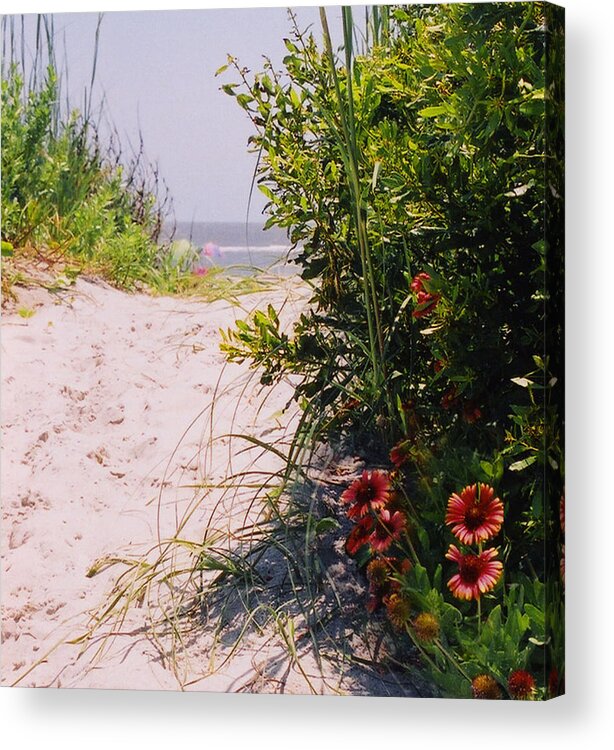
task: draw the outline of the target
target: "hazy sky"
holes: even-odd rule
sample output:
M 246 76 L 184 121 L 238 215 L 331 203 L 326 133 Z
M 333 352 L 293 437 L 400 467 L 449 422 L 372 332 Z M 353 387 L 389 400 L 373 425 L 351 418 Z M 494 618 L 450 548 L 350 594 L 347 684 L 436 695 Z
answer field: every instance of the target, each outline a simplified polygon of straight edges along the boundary
M 255 157 L 247 153 L 247 138 L 254 132 L 249 120 L 233 99 L 219 90 L 220 84 L 237 80 L 231 71 L 217 78 L 213 75 L 231 53 L 253 71 L 261 70 L 262 55 L 267 55 L 279 66 L 286 51 L 282 38 L 289 36 L 290 26 L 285 8 L 249 8 L 212 10 L 105 12 L 102 22 L 97 67 L 95 92 L 105 94 L 109 113 L 120 134 L 137 144 L 139 127 L 143 135 L 146 152 L 150 159 L 157 162 L 173 196 L 176 218 L 180 220 L 244 221 Z M 56 49 L 66 42 L 70 88 L 77 103 L 90 75 L 97 15 L 88 13 L 55 14 Z M 317 7 L 295 9 L 302 28 L 314 23 L 314 31 L 321 34 Z M 259 221 L 264 198 L 255 190 L 250 220 Z M 339 8 L 328 8 L 330 22 L 338 29 Z

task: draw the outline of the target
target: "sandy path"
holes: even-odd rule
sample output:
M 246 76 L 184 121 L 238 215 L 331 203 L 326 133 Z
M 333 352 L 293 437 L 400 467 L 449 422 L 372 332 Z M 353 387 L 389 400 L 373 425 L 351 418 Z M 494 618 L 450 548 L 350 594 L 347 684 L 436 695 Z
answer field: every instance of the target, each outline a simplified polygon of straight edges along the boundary
M 65 642 L 85 633 L 90 615 L 104 602 L 122 566 L 105 568 L 92 578 L 85 575 L 94 563 L 105 556 L 136 557 L 159 552 L 158 540 L 172 537 L 188 508 L 195 508 L 180 537 L 200 542 L 212 508 L 217 507 L 213 528 L 231 532 L 253 520 L 254 489 L 241 477 L 238 490 L 226 496 L 211 486 L 244 469 L 272 472 L 282 465 L 274 455 L 225 437 L 231 431 L 267 441 L 289 439 L 296 415 L 290 384 L 263 389 L 247 364 L 227 364 L 219 349 L 219 332 L 252 309 L 274 303 L 284 325 L 295 319 L 306 303 L 309 290 L 289 278 L 266 292 L 241 298 L 241 308 L 226 302 L 207 303 L 128 294 L 81 279 L 61 300 L 46 293 L 25 302 L 37 312 L 27 320 L 13 312 L 3 314 L 1 330 L 2 376 L 2 533 L 1 566 L 2 642 L 0 653 L 0 681 L 6 685 L 72 687 L 398 695 L 415 695 L 414 686 L 385 673 L 378 663 L 366 670 L 339 658 L 343 650 L 371 658 L 350 618 L 364 611 L 365 593 L 344 553 L 342 537 L 328 550 L 328 575 L 344 593 L 344 613 L 328 621 L 335 660 L 319 660 L 307 637 L 297 642 L 298 660 L 290 657 L 277 628 L 249 631 L 235 651 L 234 640 L 246 620 L 240 610 L 210 611 L 189 629 L 189 641 L 177 650 L 168 640 L 155 642 L 145 631 L 151 598 L 145 598 L 143 608 L 131 608 L 125 622 L 105 626 L 101 633 L 115 632 L 112 640 L 96 636 L 83 646 Z M 271 559 L 269 590 L 277 597 L 275 580 L 286 580 L 285 565 Z M 357 469 L 349 458 L 345 467 L 335 464 L 336 479 Z M 213 634 L 220 621 L 226 623 L 219 639 Z
M 121 293 L 108 287 L 80 280 L 71 294 L 60 303 L 50 297 L 29 320 L 10 313 L 2 317 L 2 630 L 1 671 L 3 684 L 10 683 L 58 641 L 79 629 L 83 612 L 97 606 L 109 585 L 111 572 L 87 579 L 84 574 L 96 559 L 108 553 L 139 553 L 156 538 L 160 521 L 163 533 L 172 533 L 177 518 L 193 496 L 192 485 L 203 479 L 203 420 L 184 437 L 185 430 L 210 401 L 217 379 L 240 386 L 247 376 L 246 367 L 226 366 L 219 350 L 218 328 L 229 326 L 246 312 L 223 302 L 209 304 Z M 147 639 L 133 637 L 102 664 L 75 663 L 75 647 L 61 647 L 27 677 L 22 684 L 104 687 L 176 688 L 178 684 Z M 252 428 L 259 399 L 251 397 L 249 385 L 232 429 Z M 235 406 L 228 396 L 216 405 L 216 431 L 228 431 Z M 162 483 L 172 488 L 171 502 L 166 495 L 159 520 L 157 499 Z M 287 295 L 287 287 L 266 295 L 266 301 L 280 301 Z M 245 297 L 241 303 L 249 308 L 258 300 Z M 279 408 L 285 398 L 282 393 L 270 409 Z M 228 688 L 231 680 L 218 681 L 217 688 Z M 205 510 L 192 520 L 203 523 Z

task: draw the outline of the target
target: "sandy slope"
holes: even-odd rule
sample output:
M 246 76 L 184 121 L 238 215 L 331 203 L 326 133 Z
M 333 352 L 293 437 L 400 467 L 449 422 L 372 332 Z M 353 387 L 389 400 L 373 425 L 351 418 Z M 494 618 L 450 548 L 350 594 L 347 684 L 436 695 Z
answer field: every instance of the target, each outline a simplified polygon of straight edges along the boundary
M 99 659 L 95 640 L 82 655 L 80 646 L 62 643 L 83 633 L 90 613 L 102 602 L 119 570 L 112 567 L 89 579 L 85 574 L 96 560 L 106 555 L 140 555 L 173 532 L 195 498 L 200 500 L 181 537 L 198 540 L 217 502 L 216 528 L 239 528 L 253 497 L 249 487 L 231 500 L 198 488 L 244 468 L 275 470 L 275 458 L 222 437 L 231 430 L 270 440 L 292 433 L 292 410 L 285 411 L 291 388 L 262 389 L 246 365 L 226 365 L 219 349 L 219 332 L 254 307 L 272 302 L 283 310 L 281 322 L 294 319 L 306 301 L 306 290 L 290 279 L 264 294 L 241 298 L 242 309 L 225 302 L 207 303 L 125 294 L 102 284 L 81 280 L 63 297 L 42 296 L 31 319 L 12 312 L 3 315 L 1 334 L 2 368 L 2 644 L 0 660 L 2 684 L 37 686 L 170 689 L 187 684 L 190 689 L 387 694 L 412 694 L 412 689 L 337 665 L 317 665 L 307 640 L 301 648 L 300 669 L 270 633 L 251 635 L 221 668 L 208 675 L 212 657 L 212 627 L 195 634 L 179 659 L 180 674 L 171 670 L 166 645 L 159 647 L 143 633 L 147 607 L 132 610 L 113 641 L 99 641 L 108 647 Z M 349 600 L 361 609 L 364 596 L 351 577 L 344 584 Z M 232 647 L 232 639 L 222 640 L 215 653 L 218 668 Z M 331 572 L 347 578 L 347 570 L 332 554 Z M 352 638 L 339 621 L 337 640 Z

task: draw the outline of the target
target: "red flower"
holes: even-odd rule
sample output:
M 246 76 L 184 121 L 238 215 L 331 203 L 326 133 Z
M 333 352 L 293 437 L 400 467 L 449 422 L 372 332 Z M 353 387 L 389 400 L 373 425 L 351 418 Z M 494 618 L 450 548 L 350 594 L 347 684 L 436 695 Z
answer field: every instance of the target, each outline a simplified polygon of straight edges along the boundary
M 392 463 L 398 468 L 402 466 L 406 463 L 410 456 L 412 444 L 411 440 L 402 440 L 391 449 L 389 456 Z
M 462 554 L 456 546 L 450 545 L 445 557 L 457 563 L 460 571 L 448 581 L 448 588 L 455 597 L 466 600 L 479 599 L 481 595 L 491 590 L 500 578 L 503 568 L 502 562 L 493 560 L 499 552 L 494 548 L 488 549 L 477 555 L 473 554 Z
M 433 311 L 441 297 L 441 295 L 421 291 L 417 293 L 416 302 L 417 306 L 412 313 L 413 318 L 418 318 L 423 317 L 429 314 Z
M 452 532 L 463 544 L 472 545 L 485 541 L 496 535 L 500 531 L 504 518 L 504 510 L 503 505 L 499 498 L 494 498 L 494 489 L 487 485 L 479 484 L 465 487 L 459 495 L 455 493 L 449 498 L 445 523 L 452 526 Z
M 524 670 L 515 670 L 510 676 L 508 682 L 508 691 L 513 698 L 523 700 L 532 698 L 536 690 L 536 685 L 535 680 L 531 674 Z
M 395 540 L 399 538 L 406 525 L 406 521 L 405 517 L 399 510 L 391 514 L 389 510 L 383 510 L 379 515 L 374 529 L 369 539 L 372 549 L 379 552 L 385 552 Z
M 360 549 L 362 547 L 369 542 L 369 538 L 373 529 L 373 518 L 370 516 L 365 516 L 364 518 L 360 519 L 347 538 L 345 545 L 346 554 L 353 557 Z
M 458 402 L 458 391 L 456 386 L 452 386 L 445 392 L 441 400 L 441 405 L 443 409 L 447 410 L 456 406 Z
M 376 511 L 385 507 L 389 498 L 390 481 L 388 476 L 385 472 L 375 471 L 369 473 L 365 470 L 360 478 L 354 481 L 341 495 L 341 499 L 344 503 L 351 504 L 347 514 L 351 518 L 361 518 L 371 511 Z
M 425 281 L 429 281 L 431 278 L 429 274 L 425 272 L 421 272 L 415 276 L 410 284 L 410 289 L 415 292 L 418 293 L 422 291 L 426 291 L 424 284 Z
M 415 276 L 410 284 L 410 288 L 416 295 L 416 302 L 417 306 L 411 314 L 415 319 L 429 314 L 434 308 L 442 295 L 430 293 L 424 283 L 430 281 L 431 277 L 428 273 L 422 272 Z
M 464 403 L 463 408 L 463 418 L 468 424 L 472 424 L 481 419 L 482 415 L 481 409 L 477 405 L 474 401 L 469 400 Z
M 433 367 L 435 372 L 438 373 L 445 368 L 447 364 L 445 360 L 441 359 L 439 359 L 434 362 Z

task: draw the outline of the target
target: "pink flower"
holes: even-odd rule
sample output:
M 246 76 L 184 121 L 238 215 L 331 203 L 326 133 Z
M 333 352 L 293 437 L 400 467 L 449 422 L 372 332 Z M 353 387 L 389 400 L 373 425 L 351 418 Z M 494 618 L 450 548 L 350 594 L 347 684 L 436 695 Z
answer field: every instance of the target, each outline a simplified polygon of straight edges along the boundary
M 454 493 L 449 498 L 445 523 L 452 526 L 452 532 L 463 544 L 472 545 L 485 541 L 496 535 L 500 531 L 504 518 L 504 508 L 500 499 L 494 497 L 494 488 L 483 484 L 475 485 L 463 488 L 460 494 Z
M 502 574 L 503 567 L 502 563 L 493 559 L 499 553 L 495 548 L 488 549 L 477 555 L 473 554 L 462 554 L 456 546 L 450 545 L 445 557 L 457 563 L 460 571 L 448 581 L 448 588 L 455 597 L 466 600 L 479 599 L 481 595 L 493 589 Z

